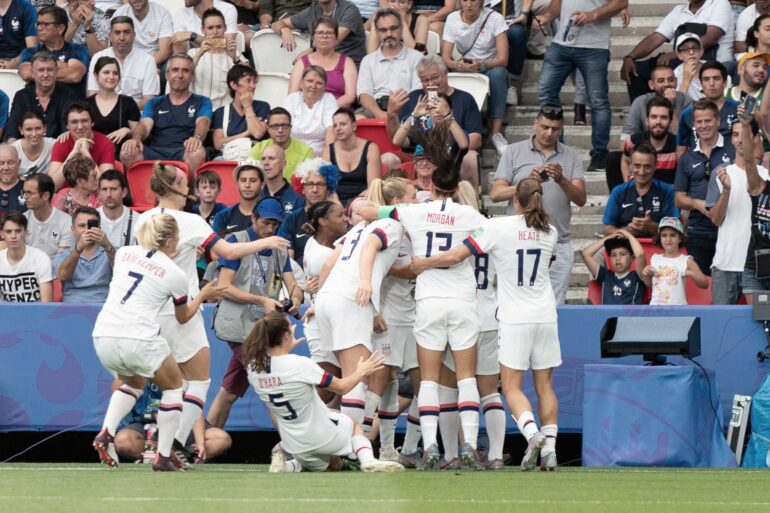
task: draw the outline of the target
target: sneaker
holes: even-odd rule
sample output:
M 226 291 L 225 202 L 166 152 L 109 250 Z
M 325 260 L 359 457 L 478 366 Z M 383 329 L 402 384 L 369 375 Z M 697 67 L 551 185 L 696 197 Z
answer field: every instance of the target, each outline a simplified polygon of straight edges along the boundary
M 551 453 L 542 455 L 541 460 L 540 467 L 541 471 L 557 471 L 557 463 L 556 452 Z
M 184 471 L 184 468 L 180 468 L 174 460 L 174 452 L 172 451 L 169 456 L 163 456 L 159 453 L 157 453 L 156 457 L 152 464 L 152 471 Z
M 404 466 L 403 466 L 397 462 L 391 461 L 382 461 L 375 459 L 374 459 L 362 464 L 361 469 L 364 473 L 383 472 L 400 472 L 405 470 Z
M 174 456 L 175 462 L 182 466 L 183 470 L 188 470 L 192 468 L 192 461 L 194 461 L 193 457 L 189 454 L 187 450 L 178 440 L 174 439 L 172 447 L 172 453 Z
M 379 453 L 379 461 L 390 461 L 399 462 L 399 452 L 392 445 L 391 447 L 383 448 L 381 446 Z
M 284 466 L 285 460 L 283 452 L 279 446 L 278 450 L 272 452 L 270 465 L 269 469 L 269 473 L 280 473 L 284 472 Z
M 400 463 L 406 468 L 416 468 L 419 464 L 421 460 L 422 455 L 419 449 L 412 453 L 406 453 L 402 452 L 399 454 L 398 461 Z
M 465 443 L 460 456 L 465 467 L 469 469 L 474 471 L 485 470 L 484 465 L 476 450 L 469 445 L 471 444 Z
M 529 441 L 529 442 L 520 466 L 522 471 L 529 471 L 535 468 L 541 450 L 545 443 L 546 437 L 538 431 Z
M 462 461 L 458 456 L 448 461 L 442 458 L 437 462 L 436 470 L 441 471 L 462 470 Z
M 495 148 L 499 156 L 502 156 L 504 151 L 508 145 L 508 142 L 502 133 L 496 133 L 491 135 L 490 140 Z
M 515 86 L 510 86 L 507 91 L 506 104 L 509 105 L 514 106 L 518 105 L 519 100 L 517 90 Z
M 485 463 L 485 469 L 489 471 L 497 471 L 504 470 L 505 465 L 503 459 L 493 459 L 495 460 L 490 460 Z
M 426 450 L 425 450 L 422 458 L 418 465 L 414 468 L 419 471 L 434 470 L 435 467 L 439 460 L 440 456 L 437 445 L 433 444 Z
M 603 171 L 606 169 L 607 159 L 607 153 L 594 153 L 591 157 L 587 171 Z
M 103 428 L 95 438 L 92 445 L 97 452 L 100 460 L 111 468 L 116 468 L 119 466 L 117 453 L 115 448 L 114 437 L 110 435 L 106 428 Z

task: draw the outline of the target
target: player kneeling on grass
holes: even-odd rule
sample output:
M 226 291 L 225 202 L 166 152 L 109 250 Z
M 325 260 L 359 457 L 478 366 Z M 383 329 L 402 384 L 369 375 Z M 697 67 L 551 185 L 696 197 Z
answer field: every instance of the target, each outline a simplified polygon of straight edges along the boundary
M 646 265 L 646 256 L 643 248 L 636 238 L 626 230 L 621 229 L 614 233 L 592 243 L 581 251 L 581 256 L 593 279 L 602 284 L 601 304 L 642 304 L 647 288 L 641 274 Z M 612 266 L 612 270 L 597 262 L 593 256 L 603 247 Z M 635 260 L 637 268 L 635 272 L 631 272 L 631 265 Z
M 101 363 L 123 383 L 111 396 L 102 428 L 93 443 L 101 461 L 114 468 L 119 464 L 114 442 L 117 425 L 133 408 L 137 400 L 142 394 L 148 378 L 152 379 L 162 392 L 157 418 L 158 432 L 158 451 L 152 470 L 163 471 L 181 470 L 183 466 L 172 452 L 174 436 L 179 426 L 182 409 L 182 374 L 170 351 L 169 345 L 161 335 L 156 315 L 171 297 L 173 301 L 176 321 L 182 325 L 195 316 L 203 302 L 221 297 L 225 287 L 217 287 L 210 284 L 203 288 L 193 301 L 188 302 L 188 277 L 170 258 L 176 253 L 179 240 L 179 226 L 172 216 L 165 214 L 151 217 L 139 227 L 137 234 L 138 246 L 124 246 L 116 253 L 108 297 L 96 321 L 93 333 L 94 346 Z
M 326 388 L 340 395 L 347 393 L 366 377 L 383 368 L 383 358 L 375 353 L 365 360 L 361 357 L 354 372 L 341 379 L 334 377 L 308 358 L 290 353 L 292 349 L 304 339 L 294 339 L 293 327 L 285 315 L 275 312 L 267 315 L 258 321 L 242 346 L 242 356 L 249 372 L 249 380 L 274 417 L 281 437 L 281 449 L 274 452 L 269 472 L 286 472 L 339 470 L 341 466 L 340 456 L 357 455 L 363 472 L 392 472 L 404 470 L 403 466 L 395 462 L 374 459 L 372 447 L 359 425 L 346 415 L 329 410 L 318 394 L 316 387 Z M 293 459 L 285 460 L 284 451 L 292 455 Z

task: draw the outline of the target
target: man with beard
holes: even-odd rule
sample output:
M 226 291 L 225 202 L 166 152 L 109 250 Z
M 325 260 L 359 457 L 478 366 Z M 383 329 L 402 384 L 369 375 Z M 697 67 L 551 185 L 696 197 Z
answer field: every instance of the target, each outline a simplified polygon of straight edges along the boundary
M 749 95 L 757 98 L 760 104 L 764 93 L 763 85 L 767 77 L 767 67 L 770 62 L 770 55 L 756 52 L 747 52 L 738 60 L 738 71 L 741 77 L 739 84 L 732 87 L 726 93 L 726 98 L 741 102 Z
M 240 198 L 239 203 L 220 212 L 213 218 L 212 229 L 221 236 L 247 229 L 251 224 L 251 217 L 257 202 L 264 183 L 264 169 L 260 161 L 247 161 L 236 167 L 233 171 L 233 178 L 237 185 Z
M 117 249 L 125 245 L 130 245 L 134 238 L 136 230 L 136 221 L 139 214 L 124 205 L 124 201 L 128 193 L 128 185 L 124 174 L 116 169 L 110 169 L 101 174 L 99 181 L 99 200 L 101 205 L 97 210 L 100 215 L 102 229 L 106 234 L 112 246 Z

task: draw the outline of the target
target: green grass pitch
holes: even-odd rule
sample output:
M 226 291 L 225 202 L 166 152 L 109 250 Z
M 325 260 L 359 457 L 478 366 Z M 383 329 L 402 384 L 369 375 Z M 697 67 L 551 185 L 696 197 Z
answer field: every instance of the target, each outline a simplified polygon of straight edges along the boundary
M 266 466 L 236 465 L 206 465 L 184 473 L 153 473 L 147 465 L 126 464 L 115 470 L 94 464 L 0 464 L 0 512 L 40 512 L 51 513 L 123 511 L 204 512 L 250 512 L 261 511 L 325 513 L 416 512 L 422 513 L 479 512 L 607 512 L 700 513 L 733 511 L 742 512 L 770 512 L 769 472 L 746 470 L 603 469 L 564 468 L 555 473 L 507 471 L 474 473 L 470 472 L 378 474 L 364 474 L 357 472 L 282 474 L 268 474 Z

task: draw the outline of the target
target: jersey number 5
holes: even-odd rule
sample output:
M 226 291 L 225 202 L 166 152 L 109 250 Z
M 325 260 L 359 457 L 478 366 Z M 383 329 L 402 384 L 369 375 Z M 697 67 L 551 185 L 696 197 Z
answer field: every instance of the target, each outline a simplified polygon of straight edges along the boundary
M 120 304 L 125 304 L 140 283 L 143 279 L 143 275 L 129 270 L 128 275 L 133 278 L 134 278 L 135 282 L 133 284 L 122 299 Z
M 283 393 L 276 393 L 274 394 L 268 394 L 271 403 L 278 408 L 285 407 L 288 413 L 287 415 L 282 415 L 283 420 L 294 420 L 298 418 L 297 414 L 288 401 L 284 399 Z

